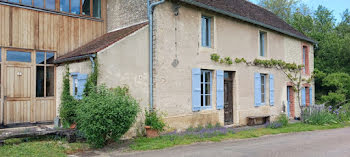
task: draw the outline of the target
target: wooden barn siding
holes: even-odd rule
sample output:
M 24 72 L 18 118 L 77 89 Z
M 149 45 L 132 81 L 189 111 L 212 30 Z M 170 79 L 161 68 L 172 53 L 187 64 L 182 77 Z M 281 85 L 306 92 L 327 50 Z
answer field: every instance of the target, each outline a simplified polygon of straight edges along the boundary
M 56 52 L 56 57 L 63 55 L 89 42 L 106 33 L 107 23 L 105 22 L 107 11 L 106 12 L 107 7 L 106 0 L 102 0 L 102 21 L 99 21 L 68 16 L 26 9 L 4 5 L 0 5 L 0 47 L 1 47 L 51 51 Z M 30 90 L 31 96 L 31 100 L 13 101 L 9 100 L 4 104 L 0 102 L 0 113 L 5 116 L 0 115 L 0 123 L 10 124 L 24 122 L 39 122 L 52 121 L 56 115 L 56 97 L 46 98 L 35 98 L 35 85 Z M 15 89 L 1 89 L 1 90 L 11 94 Z M 26 92 L 18 92 L 24 95 L 29 92 L 24 90 Z M 3 91 L 0 98 L 3 100 Z M 5 76 L 1 75 L 3 81 Z M 1 84 L 2 88 L 4 87 L 4 83 Z M 4 71 L 4 66 L 2 66 L 3 71 Z M 36 75 L 34 71 L 33 76 Z M 35 66 L 33 65 L 33 70 Z
M 29 49 L 53 51 L 57 52 L 57 57 L 58 57 L 75 49 L 102 35 L 106 32 L 106 25 L 104 21 L 96 21 L 89 19 L 85 19 L 50 13 L 43 12 L 15 7 L 12 7 L 4 5 L 0 5 L 0 47 L 8 47 Z M 105 1 L 103 1 L 102 11 L 103 15 L 102 20 L 106 18 Z

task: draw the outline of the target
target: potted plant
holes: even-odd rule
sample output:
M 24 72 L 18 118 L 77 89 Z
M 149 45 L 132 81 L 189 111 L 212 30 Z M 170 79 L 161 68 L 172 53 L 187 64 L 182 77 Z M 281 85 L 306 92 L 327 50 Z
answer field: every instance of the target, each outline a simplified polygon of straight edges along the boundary
M 160 136 L 159 135 L 159 132 L 164 131 L 165 124 L 161 116 L 155 110 L 153 111 L 147 111 L 146 109 L 145 114 L 145 125 L 146 133 L 147 137 L 151 138 Z

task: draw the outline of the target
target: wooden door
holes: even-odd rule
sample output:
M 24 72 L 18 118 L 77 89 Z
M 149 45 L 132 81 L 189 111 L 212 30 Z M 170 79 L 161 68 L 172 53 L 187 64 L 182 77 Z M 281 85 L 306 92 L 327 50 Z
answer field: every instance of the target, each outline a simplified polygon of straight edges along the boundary
M 8 64 L 10 65 L 5 65 L 5 80 L 4 85 L 5 83 L 4 92 L 5 90 L 4 97 L 4 124 L 6 125 L 10 124 L 25 123 L 29 123 L 31 120 L 31 109 L 32 105 L 31 101 L 33 84 L 32 79 L 33 75 L 31 65 L 14 65 Z
M 224 119 L 225 125 L 229 125 L 233 124 L 233 73 L 231 72 L 225 72 L 224 74 L 225 78 L 224 83 Z
M 294 91 L 293 87 L 289 86 L 287 88 L 287 108 L 288 116 L 293 117 L 295 117 L 295 102 L 294 95 Z

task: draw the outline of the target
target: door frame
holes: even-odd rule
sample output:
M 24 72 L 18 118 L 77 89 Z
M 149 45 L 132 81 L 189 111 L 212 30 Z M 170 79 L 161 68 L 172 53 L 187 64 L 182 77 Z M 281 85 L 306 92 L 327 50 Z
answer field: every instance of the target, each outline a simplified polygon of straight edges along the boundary
M 231 89 L 230 89 L 231 91 L 230 96 L 231 94 L 231 98 L 230 102 L 231 100 L 232 110 L 232 122 L 226 122 L 225 105 L 226 107 L 225 103 L 225 100 L 226 90 L 224 90 L 224 125 L 233 125 L 235 122 L 235 117 L 234 119 L 235 112 L 234 114 L 235 109 L 234 111 L 235 93 L 234 91 L 235 87 L 234 89 L 235 81 L 235 72 L 233 71 L 224 71 L 224 85 L 225 87 L 225 83 L 228 82 L 231 84 Z M 226 78 L 225 75 L 227 73 L 229 74 L 229 78 Z
M 56 107 L 56 89 L 57 91 L 56 82 L 57 81 L 56 74 L 56 65 L 53 65 L 54 69 L 54 83 L 53 81 L 54 87 L 54 96 L 46 97 L 36 97 L 36 65 L 37 67 L 36 60 L 36 52 L 50 52 L 55 54 L 54 59 L 58 58 L 57 57 L 57 53 L 56 51 L 48 50 L 40 50 L 20 48 L 6 47 L 0 47 L 1 57 L 1 63 L 0 61 L 1 67 L 1 82 L 1 86 L 0 91 L 1 89 L 0 100 L 1 100 L 0 107 L 0 114 L 1 112 L 0 121 L 0 128 L 2 127 L 6 127 L 10 125 L 13 126 L 11 125 L 17 126 L 17 125 L 21 126 L 22 124 L 27 125 L 27 123 L 22 123 L 6 124 L 5 119 L 5 102 L 6 104 L 5 95 L 5 85 L 7 69 L 6 67 L 9 65 L 12 66 L 23 66 L 30 67 L 32 76 L 31 77 L 31 83 L 30 104 L 30 120 L 29 124 L 53 122 L 53 119 L 49 121 L 41 121 L 36 118 L 36 112 L 35 108 L 37 101 L 50 101 L 54 103 L 53 105 L 55 109 Z M 7 59 L 7 54 L 6 56 L 8 50 L 21 51 L 26 52 L 30 52 L 31 54 L 31 61 L 30 63 L 22 62 L 18 62 L 6 61 Z M 45 79 L 47 76 L 46 71 L 45 69 L 44 75 Z M 56 114 L 57 115 L 56 111 L 54 112 L 56 118 Z

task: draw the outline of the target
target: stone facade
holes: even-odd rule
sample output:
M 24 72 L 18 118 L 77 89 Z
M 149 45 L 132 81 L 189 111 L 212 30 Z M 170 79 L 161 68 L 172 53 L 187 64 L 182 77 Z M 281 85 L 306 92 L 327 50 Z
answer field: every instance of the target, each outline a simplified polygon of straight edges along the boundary
M 154 104 L 157 109 L 167 114 L 166 120 L 170 127 L 180 129 L 184 129 L 191 126 L 204 125 L 208 123 L 224 123 L 224 110 L 216 110 L 216 70 L 230 71 L 235 72 L 234 85 L 234 125 L 246 125 L 247 122 L 246 117 L 251 116 L 271 115 L 273 119 L 281 114 L 283 106 L 287 104 L 287 88 L 288 78 L 280 71 L 273 69 L 263 68 L 241 64 L 234 64 L 230 66 L 212 62 L 209 56 L 213 53 L 217 53 L 221 56 L 229 56 L 232 58 L 244 58 L 250 62 L 257 58 L 262 59 L 280 59 L 292 63 L 302 64 L 302 44 L 308 44 L 310 51 L 310 71 L 313 72 L 313 46 L 309 43 L 304 42 L 270 30 L 253 25 L 211 12 L 193 7 L 183 4 L 180 5 L 178 17 L 174 13 L 174 3 L 167 2 L 155 8 L 154 23 L 155 30 L 154 75 Z M 213 71 L 212 84 L 212 100 L 211 98 L 212 109 L 198 112 L 192 112 L 192 87 L 191 72 L 192 68 L 208 69 Z M 267 74 L 273 74 L 275 78 L 275 104 L 272 106 L 268 104 L 258 107 L 254 107 L 254 73 L 256 72 Z M 201 46 L 201 19 L 202 15 L 210 16 L 213 20 L 212 37 L 212 48 L 206 48 Z M 259 57 L 259 31 L 267 32 L 267 53 L 266 57 Z M 298 105 L 297 100 L 295 100 L 296 104 L 295 108 L 297 117 L 301 114 Z M 267 98 L 270 98 L 267 91 Z M 174 66 L 174 62 L 179 63 Z
M 273 120 L 282 113 L 283 108 L 287 103 L 287 86 L 289 81 L 285 74 L 275 69 L 264 68 L 242 64 L 227 65 L 211 62 L 210 57 L 211 53 L 216 53 L 223 57 L 229 56 L 233 58 L 244 58 L 249 61 L 256 59 L 280 59 L 290 63 L 302 64 L 302 46 L 307 45 L 309 49 L 310 70 L 311 74 L 314 69 L 314 56 L 313 45 L 268 29 L 263 28 L 228 17 L 184 4 L 176 4 L 168 1 L 156 7 L 154 14 L 154 64 L 153 68 L 154 88 L 154 107 L 166 115 L 165 120 L 170 127 L 180 130 L 193 126 L 219 123 L 224 125 L 224 111 L 216 109 L 216 70 L 221 70 L 234 72 L 233 91 L 233 113 L 234 125 L 247 125 L 247 116 L 257 116 L 270 115 Z M 97 53 L 100 66 L 99 84 L 104 84 L 112 88 L 125 85 L 129 87 L 131 93 L 140 103 L 142 109 L 147 108 L 149 99 L 149 72 L 148 27 L 145 27 L 120 41 Z M 114 30 L 147 20 L 147 13 L 146 0 L 127 0 L 116 1 L 108 0 L 108 31 Z M 212 109 L 192 112 L 192 68 L 206 69 L 213 71 L 211 97 Z M 254 76 L 255 72 L 274 75 L 274 105 L 267 103 L 263 106 L 255 107 L 254 102 Z M 213 18 L 212 35 L 212 48 L 201 47 L 201 20 L 202 14 Z M 266 57 L 259 57 L 259 31 L 267 32 L 267 51 Z M 70 64 L 71 72 L 89 73 L 91 69 L 90 61 Z M 64 67 L 60 66 L 57 70 L 57 96 L 60 97 Z M 138 124 L 125 136 L 129 137 L 135 135 L 135 128 L 140 128 L 143 116 L 139 116 Z M 300 116 L 299 102 L 294 94 L 294 108 L 296 116 Z M 267 91 L 266 98 L 270 97 Z M 179 8 L 177 14 L 175 8 Z M 314 82 L 310 85 L 314 88 Z M 60 104 L 59 98 L 56 104 Z
M 147 20 L 147 0 L 108 0 L 107 5 L 107 28 L 108 32 L 135 24 Z

